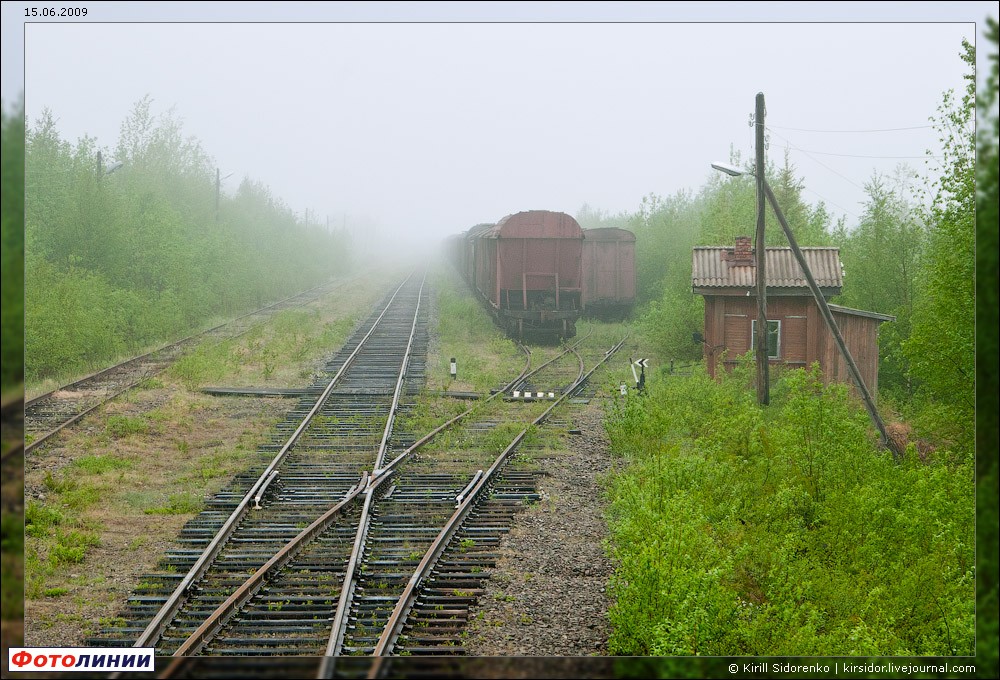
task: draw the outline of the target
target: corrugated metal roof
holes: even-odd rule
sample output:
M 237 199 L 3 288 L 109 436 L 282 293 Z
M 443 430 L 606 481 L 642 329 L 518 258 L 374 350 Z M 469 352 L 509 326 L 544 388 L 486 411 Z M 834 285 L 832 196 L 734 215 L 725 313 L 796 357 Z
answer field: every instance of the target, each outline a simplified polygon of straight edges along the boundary
M 842 313 L 846 314 L 871 318 L 884 322 L 896 321 L 896 317 L 892 315 L 887 315 L 869 311 L 855 309 L 833 304 L 828 304 L 829 309 L 834 312 Z
M 739 261 L 731 260 L 734 248 L 722 246 L 694 247 L 693 254 L 692 287 L 697 288 L 752 288 L 756 286 L 756 267 Z M 807 288 L 808 284 L 790 248 L 767 247 L 766 252 L 767 288 Z M 839 290 L 844 283 L 838 247 L 805 247 L 801 249 L 815 281 L 820 288 Z

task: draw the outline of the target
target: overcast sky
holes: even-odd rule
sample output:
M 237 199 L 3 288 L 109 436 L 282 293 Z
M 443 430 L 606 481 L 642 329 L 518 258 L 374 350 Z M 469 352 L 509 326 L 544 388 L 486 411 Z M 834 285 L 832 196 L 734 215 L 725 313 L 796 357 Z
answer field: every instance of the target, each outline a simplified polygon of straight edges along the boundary
M 781 163 L 786 147 L 806 189 L 803 198 L 855 223 L 863 208 L 863 186 L 875 172 L 890 174 L 901 162 L 923 171 L 926 151 L 938 152 L 937 135 L 929 125 L 946 89 L 962 90 L 961 40 L 981 40 L 984 18 L 997 15 L 995 2 L 917 3 L 585 3 L 425 3 L 44 3 L 44 7 L 87 6 L 86 21 L 24 21 L 25 3 L 3 3 L 3 100 L 8 104 L 25 85 L 29 125 L 45 107 L 52 110 L 63 139 L 93 136 L 103 148 L 114 149 L 120 125 L 137 101 L 150 94 L 155 114 L 172 110 L 220 167 L 231 192 L 245 175 L 264 183 L 292 209 L 355 226 L 371 221 L 388 244 L 442 236 L 522 210 L 543 208 L 575 214 L 584 203 L 611 213 L 637 210 L 643 196 L 699 189 L 709 177 L 711 161 L 727 159 L 731 147 L 748 159 L 753 155 L 753 130 L 747 125 L 757 91 L 766 95 L 770 161 Z

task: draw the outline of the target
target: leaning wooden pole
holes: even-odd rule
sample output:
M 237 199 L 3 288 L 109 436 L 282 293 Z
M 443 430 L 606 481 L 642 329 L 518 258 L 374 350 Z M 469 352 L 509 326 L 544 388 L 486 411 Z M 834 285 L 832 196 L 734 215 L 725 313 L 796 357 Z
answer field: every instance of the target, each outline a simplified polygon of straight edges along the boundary
M 901 460 L 902 454 L 896 441 L 889 437 L 884 424 L 876 409 L 874 401 L 842 336 L 838 326 L 826 301 L 814 279 L 803 255 L 769 185 L 765 179 L 763 186 L 767 197 L 784 232 L 796 259 L 804 274 L 811 291 L 846 363 L 871 418 L 880 434 L 883 445 L 890 449 L 897 461 Z

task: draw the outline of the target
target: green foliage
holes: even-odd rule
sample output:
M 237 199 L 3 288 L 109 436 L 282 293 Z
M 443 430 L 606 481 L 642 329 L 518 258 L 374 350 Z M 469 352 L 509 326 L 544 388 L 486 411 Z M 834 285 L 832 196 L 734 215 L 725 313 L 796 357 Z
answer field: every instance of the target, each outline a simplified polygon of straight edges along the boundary
M 132 435 L 148 433 L 149 428 L 149 424 L 144 418 L 121 415 L 112 415 L 106 420 L 105 430 L 107 434 L 116 439 L 125 438 Z
M 704 298 L 693 295 L 689 292 L 671 290 L 665 290 L 660 299 L 651 302 L 637 324 L 646 340 L 642 345 L 650 347 L 661 357 L 678 360 L 696 360 L 702 357 L 702 346 L 692 340 L 693 333 L 702 331 L 704 324 Z
M 34 500 L 29 500 L 25 507 L 25 533 L 30 536 L 41 537 L 47 535 L 52 527 L 62 524 L 65 520 L 65 516 L 57 509 L 49 507 L 42 503 Z
M 768 168 L 768 181 L 785 218 L 799 245 L 810 246 L 826 246 L 832 244 L 830 218 L 822 201 L 814 207 L 807 205 L 802 198 L 802 192 L 805 188 L 804 182 L 796 176 L 796 169 L 789 159 L 789 152 L 786 148 L 783 167 L 776 171 L 772 168 Z M 766 245 L 771 246 L 788 247 L 788 241 L 769 203 L 766 216 Z
M 237 342 L 230 340 L 218 342 L 202 342 L 195 350 L 184 355 L 172 364 L 167 370 L 167 374 L 180 380 L 190 389 L 220 379 L 236 365 L 237 357 L 234 351 Z
M 447 284 L 436 286 L 438 311 L 440 348 L 437 354 L 440 360 L 435 377 L 449 375 L 449 365 L 451 357 L 456 357 L 458 365 L 458 381 L 471 385 L 475 391 L 485 392 L 501 384 L 519 371 L 524 364 L 524 356 L 512 341 L 503 334 L 464 285 Z
M 971 452 L 974 415 L 975 347 L 975 157 L 975 48 L 964 40 L 962 58 L 969 67 L 966 90 L 958 101 L 952 91 L 946 92 L 935 123 L 942 137 L 943 146 L 942 174 L 937 183 L 933 202 L 926 218 L 931 230 L 921 287 L 914 304 L 912 336 L 902 345 L 910 361 L 913 377 L 920 381 L 924 396 L 962 425 L 967 434 L 963 444 Z
M 26 153 L 27 176 L 25 216 L 26 260 L 26 369 L 29 382 L 83 371 L 194 331 L 218 316 L 231 316 L 320 283 L 348 266 L 346 237 L 301 220 L 261 185 L 246 179 L 232 195 L 217 195 L 214 163 L 195 140 L 184 137 L 180 124 L 171 113 L 155 117 L 149 97 L 140 101 L 124 124 L 115 154 L 103 149 L 103 163 L 93 139 L 85 138 L 72 145 L 60 139 L 52 113 L 46 111 L 28 131 Z M 113 157 L 124 164 L 110 176 L 105 169 Z
M 72 463 L 73 467 L 78 468 L 83 471 L 92 474 L 99 475 L 112 470 L 119 470 L 132 469 L 134 465 L 133 461 L 120 458 L 114 455 L 111 454 L 107 455 L 88 455 L 75 459 Z
M 100 544 L 98 536 L 92 532 L 71 530 L 57 533 L 56 541 L 49 549 L 49 562 L 55 567 L 65 564 L 79 563 L 83 561 L 89 548 Z
M 703 200 L 693 200 L 687 193 L 678 193 L 667 199 L 652 195 L 643 198 L 642 204 L 627 226 L 636 236 L 637 299 L 641 304 L 660 299 L 665 291 L 690 292 L 691 260 L 691 249 L 696 245 L 700 245 L 702 225 L 704 221 Z
M 997 114 L 997 100 L 1000 87 L 1000 28 L 995 17 L 986 17 L 983 45 L 990 46 L 988 74 L 980 73 L 982 86 L 978 103 L 977 184 L 976 211 L 977 316 L 976 407 L 977 451 L 976 464 L 978 484 L 977 563 L 977 609 L 979 613 L 977 656 L 977 672 L 990 677 L 998 674 L 998 600 L 998 526 L 1000 522 L 997 491 L 1000 474 L 997 452 L 1000 447 L 1000 428 L 996 417 L 1000 387 L 998 383 L 998 280 L 998 210 L 1000 206 L 1000 119 Z
M 23 552 L 23 544 L 24 528 L 21 518 L 16 515 L 9 513 L 5 513 L 0 520 L 0 528 L 2 528 L 2 540 L 0 544 L 4 553 L 14 552 L 19 553 Z
M 748 365 L 716 382 L 700 371 L 690 378 L 655 382 L 647 386 L 648 394 L 621 399 L 607 425 L 614 450 L 624 458 L 624 467 L 610 482 L 613 553 L 620 566 L 612 581 L 613 595 L 611 653 L 629 655 L 971 655 L 974 644 L 974 499 L 971 464 L 950 464 L 946 451 L 924 464 L 911 447 L 901 466 L 877 446 L 865 413 L 839 384 L 825 386 L 818 371 L 788 370 L 778 379 L 767 411 L 755 405 Z
M 697 246 L 725 246 L 734 244 L 736 236 L 754 235 L 756 221 L 756 188 L 753 176 L 724 177 L 714 172 L 696 196 L 681 192 L 665 200 L 654 195 L 645 197 L 639 209 L 625 225 L 636 234 L 637 295 L 640 306 L 639 325 L 649 346 L 658 353 L 660 359 L 695 360 L 701 357 L 702 347 L 691 340 L 693 332 L 703 331 L 704 299 L 691 293 L 692 249 Z M 804 183 L 798 178 L 786 154 L 784 165 L 779 170 L 768 168 L 768 179 L 799 244 L 806 246 L 825 246 L 832 242 L 830 218 L 823 203 L 811 208 L 801 199 Z M 767 246 L 787 246 L 787 242 L 771 211 L 767 215 Z M 729 161 L 734 165 L 741 166 L 740 156 L 734 153 Z
M 913 315 L 913 306 L 920 273 L 921 260 L 927 244 L 927 230 L 917 208 L 905 196 L 912 177 L 908 174 L 900 174 L 890 180 L 876 175 L 866 185 L 868 199 L 858 227 L 849 233 L 842 231 L 836 235 L 845 272 L 843 294 L 837 302 L 847 306 L 896 316 L 896 321 L 881 325 L 879 332 L 880 357 L 879 372 L 880 391 L 905 399 L 913 397 L 909 358 L 901 348 L 910 334 Z
M 2 303 L 0 307 L 0 331 L 2 335 L 2 348 L 0 352 L 0 385 L 4 390 L 23 381 L 24 248 L 24 105 L 22 99 L 17 103 L 13 112 L 9 115 L 5 105 L 0 104 L 0 129 L 2 136 L 0 159 L 2 166 L 2 244 Z
M 185 492 L 170 495 L 167 504 L 144 509 L 144 514 L 159 515 L 193 514 L 200 511 L 204 505 L 204 501 L 200 498 L 190 493 Z
M 523 424 L 518 422 L 503 422 L 488 430 L 482 437 L 482 446 L 488 451 L 498 454 L 507 448 L 518 434 L 525 428 Z M 535 426 L 528 426 L 528 433 L 525 437 L 526 441 L 537 429 Z

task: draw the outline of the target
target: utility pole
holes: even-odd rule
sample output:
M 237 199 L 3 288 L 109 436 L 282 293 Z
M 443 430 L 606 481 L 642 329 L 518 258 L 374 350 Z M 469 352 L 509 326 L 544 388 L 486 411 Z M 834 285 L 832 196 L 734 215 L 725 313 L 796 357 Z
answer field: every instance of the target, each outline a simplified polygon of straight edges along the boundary
M 217 166 L 216 181 L 215 211 L 215 221 L 218 222 L 219 220 L 220 204 L 221 180 L 220 175 L 220 170 Z
M 883 444 L 889 448 L 897 462 L 901 460 L 904 453 L 896 442 L 889 436 L 872 397 L 850 352 L 828 305 L 814 278 L 802 252 L 783 213 L 780 208 L 770 186 L 765 181 L 764 186 L 767 199 L 770 203 L 790 245 L 792 251 L 804 275 L 825 322 L 830 331 L 856 385 L 871 419 L 878 430 Z
M 755 126 L 755 164 L 757 215 L 755 244 L 756 252 L 756 293 L 758 304 L 758 314 L 755 337 L 756 347 L 756 375 L 758 404 L 769 405 L 769 380 L 768 329 L 766 307 L 766 277 L 765 212 L 766 200 L 764 187 L 765 183 L 764 125 L 765 113 L 764 94 L 759 92 L 756 96 L 756 102 L 754 122 Z

